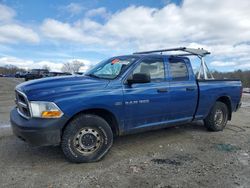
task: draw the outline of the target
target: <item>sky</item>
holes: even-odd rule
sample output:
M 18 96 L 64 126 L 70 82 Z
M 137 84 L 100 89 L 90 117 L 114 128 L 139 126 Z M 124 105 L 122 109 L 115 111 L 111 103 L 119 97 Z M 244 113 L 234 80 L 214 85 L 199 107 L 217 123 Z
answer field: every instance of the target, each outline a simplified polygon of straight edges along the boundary
M 45 65 L 51 66 L 51 70 L 60 71 L 61 67 L 63 63 L 78 60 L 83 61 L 87 67 L 111 56 L 130 54 L 136 51 L 178 47 L 182 46 L 207 49 L 212 53 L 206 60 L 210 69 L 221 71 L 231 71 L 239 69 L 250 69 L 250 0 L 244 0 L 239 1 L 231 0 L 154 0 L 77 0 L 73 1 L 65 0 L 59 0 L 55 1 L 47 0 L 0 0 L 0 66 L 10 64 L 18 66 L 22 68 L 41 68 Z

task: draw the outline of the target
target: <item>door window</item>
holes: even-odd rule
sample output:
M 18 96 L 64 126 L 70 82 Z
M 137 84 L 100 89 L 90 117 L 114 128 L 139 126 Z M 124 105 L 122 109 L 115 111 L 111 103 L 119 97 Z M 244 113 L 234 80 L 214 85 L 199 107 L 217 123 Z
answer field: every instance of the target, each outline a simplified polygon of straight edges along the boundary
M 162 58 L 149 58 L 151 59 L 146 59 L 142 60 L 140 64 L 137 66 L 133 72 L 133 74 L 138 73 L 145 73 L 150 75 L 151 81 L 152 82 L 160 82 L 165 80 L 165 73 L 164 66 L 164 62 Z
M 169 61 L 170 73 L 172 77 L 172 80 L 177 81 L 182 81 L 189 80 L 189 76 L 187 67 L 185 62 L 181 61 L 182 60 L 176 61 L 177 60 L 173 61 Z

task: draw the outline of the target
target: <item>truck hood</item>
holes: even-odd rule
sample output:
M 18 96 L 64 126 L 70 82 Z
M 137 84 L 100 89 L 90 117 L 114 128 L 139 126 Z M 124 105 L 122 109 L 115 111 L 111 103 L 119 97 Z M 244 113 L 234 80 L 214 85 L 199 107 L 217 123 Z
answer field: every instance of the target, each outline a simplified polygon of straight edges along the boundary
M 93 78 L 85 76 L 62 76 L 64 77 L 60 77 L 46 78 L 30 81 L 20 84 L 15 88 L 18 90 L 26 94 L 27 98 L 30 100 L 36 100 L 43 101 L 41 100 L 49 101 L 53 101 L 56 99 L 60 98 L 74 95 L 83 94 L 82 92 L 90 91 L 91 90 L 96 90 L 97 92 L 102 89 L 106 87 L 109 82 L 108 80 L 105 80 Z

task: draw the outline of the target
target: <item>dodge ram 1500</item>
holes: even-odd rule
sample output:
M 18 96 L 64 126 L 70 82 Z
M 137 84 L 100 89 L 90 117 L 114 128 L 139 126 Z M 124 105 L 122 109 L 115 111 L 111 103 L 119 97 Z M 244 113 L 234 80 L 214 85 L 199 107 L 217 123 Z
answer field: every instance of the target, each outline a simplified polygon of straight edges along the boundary
M 13 131 L 16 136 L 27 142 L 37 146 L 54 145 L 60 145 L 67 159 L 73 162 L 90 162 L 99 160 L 107 153 L 112 145 L 114 136 L 161 128 L 168 126 L 188 123 L 198 120 L 203 120 L 206 128 L 211 131 L 222 131 L 232 116 L 232 112 L 236 111 L 240 106 L 242 88 L 240 80 L 217 80 L 207 75 L 203 58 L 208 52 L 204 50 L 196 50 L 185 48 L 171 49 L 136 53 L 128 55 L 113 57 L 98 64 L 82 76 L 71 76 L 40 79 L 23 83 L 16 87 L 16 106 L 11 112 L 10 117 Z M 197 77 L 194 73 L 188 55 L 195 55 L 201 58 L 201 71 Z M 163 54 L 168 51 L 182 51 L 186 54 Z

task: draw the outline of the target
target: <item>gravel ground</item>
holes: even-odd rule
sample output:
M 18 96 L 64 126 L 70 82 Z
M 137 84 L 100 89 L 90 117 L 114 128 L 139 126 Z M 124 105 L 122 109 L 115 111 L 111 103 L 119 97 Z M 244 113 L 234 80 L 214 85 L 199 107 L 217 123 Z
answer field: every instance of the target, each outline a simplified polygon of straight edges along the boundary
M 237 112 L 233 114 L 233 118 L 223 132 L 208 132 L 203 126 L 202 122 L 197 122 L 176 127 L 116 138 L 113 146 L 111 150 L 104 159 L 97 163 L 81 164 L 73 164 L 66 161 L 59 147 L 32 147 L 13 136 L 9 128 L 4 126 L 0 130 L 0 186 L 3 187 L 169 187 L 224 187 L 228 188 L 233 187 L 250 187 L 250 101 L 250 95 L 244 95 L 243 102 L 243 107 Z M 13 88 L 21 80 L 0 78 L 0 120 L 2 124 L 8 124 L 8 116 L 10 108 L 13 106 Z
M 22 79 L 12 78 L 1 78 L 0 76 L 0 126 L 9 124 L 9 113 L 11 109 L 12 109 L 14 105 L 14 101 L 15 95 L 14 90 L 15 86 L 23 81 Z

